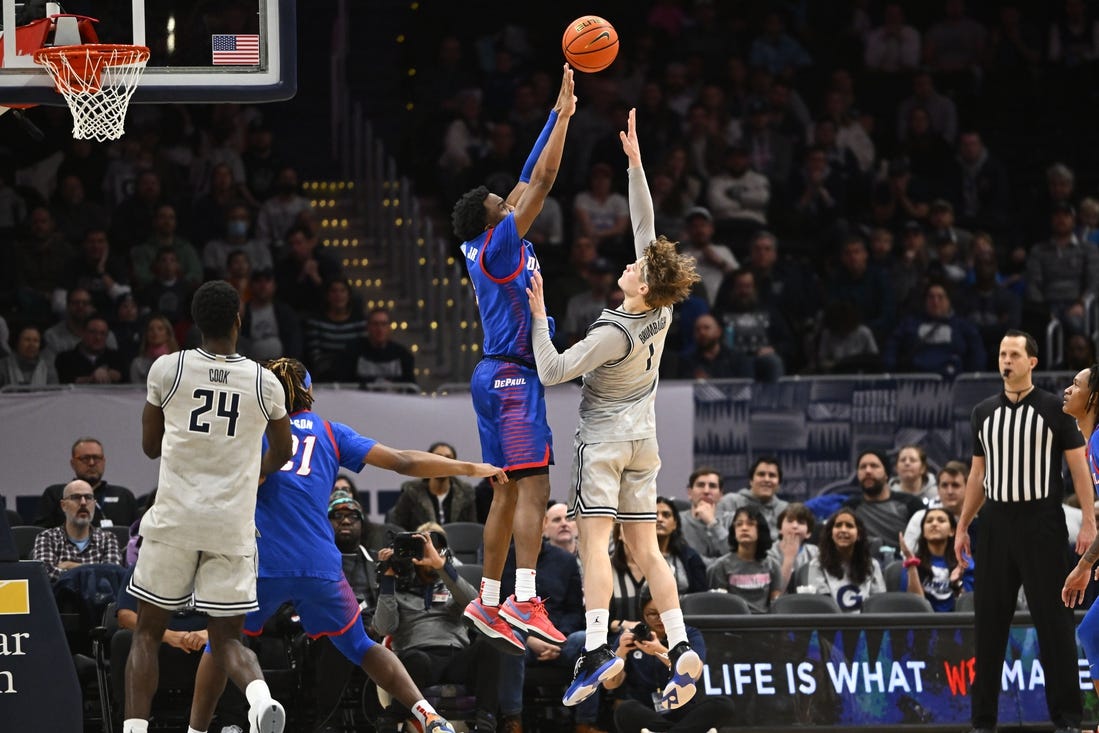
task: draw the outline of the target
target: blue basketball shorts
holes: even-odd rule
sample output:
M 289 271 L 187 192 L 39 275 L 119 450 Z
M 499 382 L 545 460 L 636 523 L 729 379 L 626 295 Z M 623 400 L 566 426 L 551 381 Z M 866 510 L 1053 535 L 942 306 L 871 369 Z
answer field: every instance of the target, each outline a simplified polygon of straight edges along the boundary
M 359 604 L 346 579 L 335 580 L 307 577 L 268 578 L 257 578 L 257 594 L 259 598 L 259 610 L 246 614 L 244 633 L 254 637 L 261 633 L 265 622 L 286 602 L 292 603 L 300 619 L 304 631 L 312 638 L 328 636 L 334 645 L 355 665 L 361 665 L 363 654 L 376 643 L 367 636 L 362 624 Z
M 546 467 L 553 463 L 552 436 L 546 416 L 544 389 L 535 370 L 514 363 L 485 358 L 476 366 L 471 381 L 471 392 L 478 425 L 483 461 L 510 471 L 515 470 Z

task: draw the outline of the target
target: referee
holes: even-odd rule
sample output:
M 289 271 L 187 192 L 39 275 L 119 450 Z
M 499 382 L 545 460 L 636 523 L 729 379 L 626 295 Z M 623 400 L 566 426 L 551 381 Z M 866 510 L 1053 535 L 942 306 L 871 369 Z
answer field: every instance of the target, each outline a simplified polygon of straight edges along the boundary
M 1074 420 L 1062 411 L 1062 399 L 1032 385 L 1032 372 L 1037 363 L 1037 345 L 1032 335 L 1009 329 L 1000 343 L 999 365 L 1004 385 L 1003 392 L 976 405 L 971 416 L 974 454 L 954 547 L 960 565 L 967 565 L 970 553 L 969 526 L 978 510 L 982 510 L 975 557 L 975 599 L 976 671 L 971 698 L 972 733 L 992 733 L 996 727 L 1002 665 L 1020 582 L 1024 588 L 1038 637 L 1040 660 L 1045 673 L 1047 708 L 1057 733 L 1078 733 L 1082 714 L 1073 613 L 1060 599 L 1061 584 L 1069 569 L 1067 529 L 1061 503 L 1063 495 L 1062 454 L 1067 461 L 1084 517 L 1075 550 L 1081 555 L 1095 538 L 1094 491 L 1085 458 L 1085 441 Z

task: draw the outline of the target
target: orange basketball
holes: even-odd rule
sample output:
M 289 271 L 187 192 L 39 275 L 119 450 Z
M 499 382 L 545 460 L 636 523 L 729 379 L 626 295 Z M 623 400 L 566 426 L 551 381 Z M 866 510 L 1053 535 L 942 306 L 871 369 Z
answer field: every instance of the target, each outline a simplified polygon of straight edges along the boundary
M 569 64 L 578 71 L 591 73 L 600 71 L 608 67 L 615 60 L 619 47 L 618 34 L 613 26 L 603 18 L 591 14 L 576 19 L 566 28 L 562 40 L 562 49 Z

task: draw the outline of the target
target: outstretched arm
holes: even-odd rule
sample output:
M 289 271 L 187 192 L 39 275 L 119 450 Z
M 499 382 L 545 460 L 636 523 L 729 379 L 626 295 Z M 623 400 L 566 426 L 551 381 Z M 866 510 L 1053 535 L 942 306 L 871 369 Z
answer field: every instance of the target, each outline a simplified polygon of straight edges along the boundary
M 541 210 L 543 203 L 557 176 L 563 151 L 563 146 L 570 118 L 575 112 L 576 100 L 574 93 L 573 71 L 566 63 L 558 98 L 554 110 L 557 114 L 557 119 L 542 151 L 532 171 L 529 186 L 519 193 L 514 215 L 516 227 L 520 237 L 524 236 Z M 508 198 L 508 203 L 513 202 L 514 191 Z
M 543 279 L 540 273 L 536 271 L 527 292 L 532 315 L 532 337 L 535 360 L 540 380 L 544 385 L 553 385 L 574 379 L 605 363 L 619 359 L 628 353 L 629 343 L 624 333 L 615 327 L 592 328 L 582 340 L 570 347 L 563 353 L 559 353 L 550 339 L 544 302 Z
M 485 463 L 477 463 L 455 460 L 436 454 L 418 450 L 400 450 L 376 443 L 364 458 L 364 463 L 406 475 L 423 478 L 444 477 L 459 475 L 481 478 L 489 477 L 500 483 L 506 483 L 508 479 L 504 470 Z
M 631 109 L 629 113 L 627 131 L 620 131 L 619 135 L 624 152 L 628 158 L 629 196 L 631 219 L 633 223 L 636 256 L 640 258 L 644 253 L 645 248 L 656 239 L 654 207 L 642 164 L 636 132 L 636 109 Z

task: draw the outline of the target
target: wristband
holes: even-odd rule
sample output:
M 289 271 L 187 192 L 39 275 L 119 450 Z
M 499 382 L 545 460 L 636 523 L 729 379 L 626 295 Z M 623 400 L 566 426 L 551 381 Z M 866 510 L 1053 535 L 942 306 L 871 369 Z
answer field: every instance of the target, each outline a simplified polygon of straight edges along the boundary
M 918 557 L 910 557 L 903 560 L 903 566 L 905 569 L 921 565 Z
M 550 135 L 554 127 L 558 117 L 558 111 L 554 110 L 550 112 L 547 122 L 542 131 L 525 163 L 519 178 L 519 182 L 529 183 L 533 170 Z

